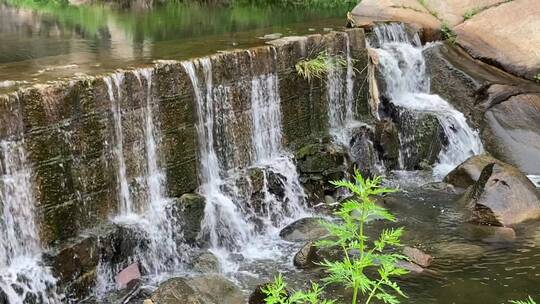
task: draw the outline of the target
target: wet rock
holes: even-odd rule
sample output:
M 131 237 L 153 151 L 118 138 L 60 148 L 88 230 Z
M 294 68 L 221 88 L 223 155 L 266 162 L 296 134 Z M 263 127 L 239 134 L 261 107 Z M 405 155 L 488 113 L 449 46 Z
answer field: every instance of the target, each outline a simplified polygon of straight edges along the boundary
M 463 259 L 472 260 L 477 259 L 481 257 L 485 254 L 485 249 L 478 245 L 468 243 L 454 242 L 447 243 L 441 243 L 436 247 L 437 253 L 436 257 L 441 260 L 448 259 Z
M 223 277 L 218 275 L 206 275 L 188 279 L 184 278 L 172 278 L 161 284 L 151 297 L 151 299 L 154 303 L 165 304 L 241 304 L 246 302 L 240 289 L 235 285 Z
M 178 223 L 183 223 L 181 225 L 185 242 L 190 244 L 194 244 L 198 242 L 198 239 L 201 228 L 201 223 L 204 217 L 204 211 L 206 203 L 205 198 L 199 194 L 189 193 L 181 196 L 179 200 L 176 201 L 172 207 L 171 213 L 173 217 Z
M 395 124 L 390 120 L 385 118 L 377 123 L 375 129 L 375 145 L 381 152 L 382 159 L 387 169 L 393 169 L 398 167 L 400 144 L 399 139 L 399 135 L 398 130 Z
M 323 220 L 320 218 L 303 218 L 290 224 L 281 230 L 279 236 L 285 240 L 293 242 L 297 242 L 315 240 L 320 239 L 328 235 L 327 229 L 321 225 L 320 221 Z
M 476 240 L 486 243 L 510 243 L 515 241 L 516 237 L 515 230 L 509 227 L 504 227 L 490 226 L 469 224 L 465 224 L 460 229 L 464 236 L 468 239 L 477 241 Z
M 406 269 L 405 270 L 409 271 L 409 273 L 414 274 L 421 274 L 423 273 L 425 269 L 418 265 L 414 263 L 407 261 L 399 261 L 395 263 L 398 268 Z
M 403 254 L 409 258 L 411 262 L 412 262 L 424 268 L 428 267 L 430 266 L 432 261 L 433 261 L 433 257 L 416 248 L 410 247 L 404 247 L 403 250 Z
M 193 288 L 189 286 L 185 279 L 181 278 L 173 278 L 168 280 L 161 284 L 158 288 L 153 294 L 151 298 L 152 302 L 156 303 L 165 304 L 193 304 L 212 303 L 210 302 L 205 302 L 203 298 L 199 295 L 197 293 Z
M 448 174 L 443 180 L 445 182 L 460 188 L 467 188 L 475 183 L 478 179 L 483 169 L 488 165 L 494 163 L 502 164 L 502 162 L 496 159 L 491 156 L 486 154 L 483 154 L 470 157 L 457 167 Z
M 256 212 L 260 214 L 267 210 L 264 199 L 267 192 L 275 197 L 279 201 L 283 201 L 285 197 L 286 178 L 282 175 L 267 168 L 261 168 L 255 167 L 255 168 L 248 168 L 249 186 L 245 188 L 251 190 L 251 202 Z
M 404 168 L 408 170 L 421 170 L 425 169 L 436 162 L 439 154 L 442 149 L 447 143 L 447 139 L 438 119 L 435 115 L 428 113 L 412 111 L 385 101 L 385 110 L 392 119 L 397 127 L 400 131 L 401 138 L 400 145 L 401 153 Z
M 138 264 L 137 263 L 133 263 L 124 269 L 119 273 L 115 276 L 115 281 L 119 289 L 123 289 L 127 287 L 136 285 L 140 279 L 141 277 Z
M 301 269 L 309 268 L 315 266 L 318 261 L 317 248 L 314 243 L 315 242 L 310 241 L 303 246 L 295 255 L 293 261 L 294 266 Z
M 150 299 L 145 299 L 143 302 L 143 304 L 154 304 L 154 302 Z
M 335 192 L 335 188 L 330 183 L 330 181 L 342 179 L 348 170 L 348 154 L 343 147 L 338 146 L 331 143 L 310 143 L 295 151 L 295 157 L 297 164 L 297 168 L 300 176 L 300 180 L 308 196 L 309 201 L 319 203 L 323 200 L 325 195 L 331 195 Z
M 248 304 L 266 304 L 266 299 L 267 295 L 263 292 L 263 289 L 267 288 L 269 284 L 270 283 L 264 283 L 266 284 L 261 284 L 257 286 L 251 294 L 248 300 Z
M 192 266 L 194 271 L 200 272 L 203 273 L 215 273 L 219 272 L 220 268 L 220 264 L 219 261 L 215 255 L 210 252 L 206 251 L 208 252 L 204 252 L 194 259 Z
M 444 182 L 433 182 L 426 184 L 422 185 L 422 189 L 433 191 L 449 193 L 454 193 L 463 192 L 463 190 L 459 191 L 452 185 Z
M 372 129 L 366 125 L 364 126 L 358 127 L 351 131 L 352 135 L 349 143 L 349 147 L 352 160 L 356 169 L 360 171 L 363 176 L 368 177 L 373 176 L 376 172 L 375 166 L 376 164 L 376 158 L 375 151 L 373 143 L 373 137 L 374 137 Z
M 0 287 L 0 304 L 9 304 L 9 300 L 7 295 Z
M 477 182 L 472 186 L 468 190 L 461 199 L 471 211 L 471 221 L 474 223 L 498 226 L 510 226 L 527 220 L 540 218 L 540 197 L 534 185 L 526 176 L 514 167 L 509 165 L 489 164 L 483 170 Z

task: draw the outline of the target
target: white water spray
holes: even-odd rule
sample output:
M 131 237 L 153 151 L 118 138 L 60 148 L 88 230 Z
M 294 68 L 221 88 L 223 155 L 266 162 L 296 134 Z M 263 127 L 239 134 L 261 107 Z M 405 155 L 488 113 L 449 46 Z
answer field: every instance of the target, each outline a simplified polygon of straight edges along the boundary
M 272 245 L 277 239 L 279 228 L 303 214 L 303 191 L 299 184 L 296 169 L 288 153 L 284 151 L 282 144 L 281 115 L 278 78 L 273 74 L 253 76 L 251 84 L 251 115 L 252 123 L 250 127 L 252 144 L 251 165 L 249 169 L 234 167 L 234 160 L 219 158 L 215 148 L 217 143 L 231 145 L 228 149 L 237 150 L 233 138 L 220 138 L 228 135 L 216 130 L 226 130 L 230 128 L 227 124 L 232 122 L 226 119 L 217 119 L 228 114 L 220 112 L 230 108 L 231 98 L 228 94 L 229 90 L 221 85 L 213 86 L 212 67 L 209 57 L 192 62 L 184 62 L 183 65 L 192 83 L 194 91 L 198 118 L 197 128 L 201 174 L 200 192 L 206 197 L 205 217 L 203 223 L 203 235 L 208 237 L 213 251 L 220 259 L 225 272 L 232 272 L 238 267 L 230 258 L 232 253 L 240 253 L 247 259 L 261 259 L 275 257 L 277 253 Z M 245 180 L 248 170 L 261 170 L 263 177 L 263 197 L 258 209 L 251 200 L 251 189 L 245 189 L 238 186 L 241 181 Z M 279 198 L 269 190 L 269 177 L 277 178 L 284 188 L 283 198 Z
M 9 303 L 22 303 L 34 299 L 36 303 L 43 303 L 47 304 L 60 303 L 60 297 L 55 293 L 56 281 L 48 268 L 42 265 L 41 256 L 43 251 L 41 247 L 35 217 L 35 208 L 36 204 L 31 179 L 32 172 L 27 163 L 25 150 L 22 142 L 0 141 L 0 204 L 1 208 L 0 221 L 0 289 L 5 295 Z
M 379 64 L 386 86 L 386 92 L 392 103 L 413 112 L 430 113 L 436 116 L 448 140 L 448 144 L 443 148 L 438 157 L 438 162 L 434 168 L 434 174 L 438 179 L 442 177 L 470 156 L 482 153 L 483 149 L 478 133 L 469 127 L 463 114 L 455 109 L 446 101 L 437 95 L 429 94 L 430 87 L 429 78 L 426 72 L 426 65 L 418 35 L 410 39 L 403 24 L 386 24 L 377 26 L 374 30 L 379 46 L 376 50 L 378 54 Z

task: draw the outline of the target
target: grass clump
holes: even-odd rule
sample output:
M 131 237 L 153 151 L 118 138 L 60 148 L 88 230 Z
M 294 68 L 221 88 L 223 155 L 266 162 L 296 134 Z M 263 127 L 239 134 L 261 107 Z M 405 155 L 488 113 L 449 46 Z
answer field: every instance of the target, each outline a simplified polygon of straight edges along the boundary
M 321 79 L 327 73 L 332 70 L 338 70 L 342 68 L 347 66 L 347 60 L 341 56 L 337 55 L 331 56 L 325 51 L 318 54 L 315 58 L 309 59 L 303 59 L 295 64 L 295 68 L 298 74 L 310 82 L 314 79 Z
M 463 15 L 464 20 L 468 20 L 472 18 L 475 15 L 482 11 L 482 9 L 478 7 L 476 7 L 471 9 L 470 9 L 466 11 Z
M 317 247 L 324 247 L 341 248 L 343 259 L 335 262 L 326 260 L 320 264 L 326 268 L 327 276 L 323 279 L 324 285 L 336 284 L 347 288 L 353 292 L 349 303 L 354 304 L 362 303 L 367 304 L 375 300 L 383 303 L 396 304 L 400 302 L 398 297 L 406 297 L 393 278 L 407 273 L 407 271 L 397 266 L 398 261 L 406 258 L 391 250 L 400 246 L 400 238 L 403 232 L 403 228 L 382 230 L 378 238 L 371 241 L 366 233 L 367 229 L 367 223 L 374 220 L 396 221 L 395 217 L 385 209 L 375 204 L 371 197 L 395 191 L 389 188 L 381 187 L 381 177 L 364 179 L 359 172 L 355 170 L 354 181 L 345 180 L 331 182 L 335 187 L 347 189 L 354 196 L 344 202 L 335 214 L 340 219 L 338 223 L 322 222 L 331 236 L 327 239 L 316 242 Z M 267 295 L 266 304 L 324 304 L 335 303 L 334 300 L 321 299 L 322 290 L 317 284 L 312 284 L 311 290 L 305 293 L 297 292 L 289 296 L 285 289 L 282 277 L 278 276 L 264 291 Z M 290 299 L 302 299 L 294 301 Z
M 447 40 L 449 42 L 453 44 L 456 42 L 457 36 L 457 35 L 453 30 L 448 23 L 448 22 L 445 21 L 442 23 L 441 30 L 443 40 Z
M 540 71 L 534 78 L 535 81 L 540 82 Z
M 528 299 L 524 300 L 513 300 L 509 301 L 510 303 L 515 304 L 536 304 L 536 302 L 532 299 L 533 298 L 529 296 Z

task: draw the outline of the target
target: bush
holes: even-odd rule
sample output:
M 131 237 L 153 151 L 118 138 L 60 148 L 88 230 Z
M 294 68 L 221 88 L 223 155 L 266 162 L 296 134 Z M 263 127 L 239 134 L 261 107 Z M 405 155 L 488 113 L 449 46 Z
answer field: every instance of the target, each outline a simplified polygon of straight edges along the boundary
M 340 208 L 335 214 L 341 219 L 339 223 L 322 222 L 328 230 L 330 237 L 316 243 L 320 247 L 336 247 L 341 249 L 344 256 L 342 260 L 334 262 L 326 260 L 320 264 L 325 267 L 328 274 L 322 281 L 326 284 L 338 284 L 352 290 L 351 304 L 370 303 L 374 298 L 382 302 L 393 304 L 399 303 L 398 296 L 406 297 L 397 284 L 391 278 L 403 275 L 408 271 L 397 267 L 397 262 L 406 257 L 388 250 L 399 246 L 403 229 L 384 229 L 377 240 L 370 240 L 366 233 L 366 224 L 373 220 L 386 220 L 394 223 L 396 218 L 385 209 L 375 204 L 371 197 L 396 191 L 392 189 L 381 187 L 381 180 L 379 176 L 373 179 L 364 179 L 359 172 L 355 170 L 354 182 L 345 180 L 331 182 L 338 188 L 344 188 L 352 193 L 353 197 L 344 202 Z M 322 291 L 317 284 L 312 284 L 311 290 L 307 292 L 296 292 L 289 296 L 285 289 L 285 284 L 279 275 L 271 285 L 264 291 L 267 295 L 267 304 L 311 304 L 334 303 L 329 300 L 320 300 Z

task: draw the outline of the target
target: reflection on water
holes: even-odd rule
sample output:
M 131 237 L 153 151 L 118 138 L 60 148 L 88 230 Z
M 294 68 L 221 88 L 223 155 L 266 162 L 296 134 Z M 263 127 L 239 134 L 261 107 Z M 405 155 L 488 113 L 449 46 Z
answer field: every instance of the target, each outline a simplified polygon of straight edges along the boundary
M 183 59 L 229 49 L 242 48 L 263 44 L 264 40 L 257 38 L 272 33 L 280 33 L 284 35 L 306 34 L 343 26 L 346 8 L 312 10 L 295 8 L 259 7 L 255 6 L 227 8 L 194 4 L 171 3 L 148 10 L 123 10 L 101 5 L 85 7 L 62 6 L 31 0 L 0 0 L 0 83 L 6 88 L 10 83 L 4 81 L 43 81 L 80 74 L 94 74 L 135 65 L 142 65 L 157 59 Z

